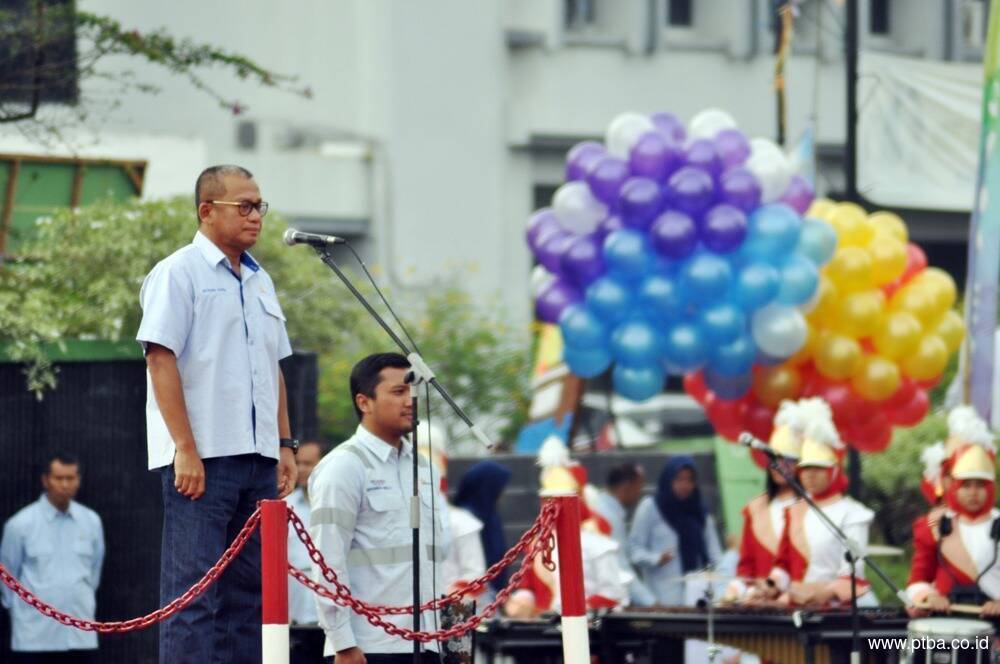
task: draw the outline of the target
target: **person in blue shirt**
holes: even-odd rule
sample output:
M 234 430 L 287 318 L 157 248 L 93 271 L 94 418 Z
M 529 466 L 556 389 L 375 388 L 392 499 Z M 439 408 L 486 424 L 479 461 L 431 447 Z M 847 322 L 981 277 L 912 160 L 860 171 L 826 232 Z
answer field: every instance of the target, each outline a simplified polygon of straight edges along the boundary
M 43 601 L 66 613 L 90 620 L 95 618 L 96 596 L 105 550 L 102 522 L 95 512 L 74 500 L 81 483 L 80 464 L 75 456 L 61 452 L 49 456 L 41 477 L 44 492 L 39 499 L 19 511 L 6 522 L 0 544 L 0 560 L 7 570 Z M 96 664 L 97 634 L 65 626 L 40 613 L 11 592 L 6 586 L 2 586 L 2 603 L 10 611 L 12 662 L 27 664 L 74 663 Z

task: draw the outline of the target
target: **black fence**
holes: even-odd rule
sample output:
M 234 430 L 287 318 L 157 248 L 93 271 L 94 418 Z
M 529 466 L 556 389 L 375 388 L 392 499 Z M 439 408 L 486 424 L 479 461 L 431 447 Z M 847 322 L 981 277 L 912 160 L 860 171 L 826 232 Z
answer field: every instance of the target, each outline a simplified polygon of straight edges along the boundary
M 61 449 L 78 455 L 82 466 L 82 485 L 77 500 L 97 512 L 103 521 L 107 551 L 97 601 L 97 619 L 106 621 L 128 619 L 151 612 L 159 606 L 159 554 L 162 513 L 159 475 L 147 470 L 145 431 L 146 374 L 143 361 L 68 362 L 58 365 L 59 385 L 40 400 L 26 390 L 21 366 L 0 363 L 0 452 L 4 461 L 0 466 L 0 518 L 3 522 L 42 493 L 38 469 L 48 450 Z M 296 354 L 281 363 L 286 379 L 293 432 L 300 438 L 316 437 L 316 360 L 313 354 Z M 154 664 L 157 660 L 157 628 L 133 633 L 99 637 L 102 663 Z M 9 619 L 0 620 L 0 662 L 9 660 Z

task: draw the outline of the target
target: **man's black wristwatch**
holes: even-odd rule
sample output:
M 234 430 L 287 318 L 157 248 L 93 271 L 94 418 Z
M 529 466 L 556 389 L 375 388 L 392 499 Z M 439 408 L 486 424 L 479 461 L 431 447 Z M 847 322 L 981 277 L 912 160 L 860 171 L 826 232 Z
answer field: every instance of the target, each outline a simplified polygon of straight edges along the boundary
M 279 440 L 279 446 L 282 448 L 288 448 L 292 450 L 293 454 L 297 454 L 300 444 L 297 439 L 287 438 L 283 438 Z

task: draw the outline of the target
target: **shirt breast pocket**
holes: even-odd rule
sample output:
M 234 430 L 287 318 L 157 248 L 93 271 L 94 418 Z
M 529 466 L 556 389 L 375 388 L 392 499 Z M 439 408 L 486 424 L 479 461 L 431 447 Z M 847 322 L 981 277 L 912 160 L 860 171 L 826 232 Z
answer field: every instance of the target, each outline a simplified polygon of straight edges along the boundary
M 94 545 L 92 541 L 88 539 L 77 539 L 73 546 L 73 552 L 82 563 L 89 566 L 94 556 Z
M 29 540 L 25 546 L 25 555 L 27 559 L 38 565 L 43 565 L 48 563 L 52 559 L 54 552 L 54 548 L 51 543 L 34 540 Z
M 285 316 L 276 298 L 270 295 L 262 294 L 258 296 L 264 314 L 262 317 L 262 326 L 264 330 L 265 337 L 269 346 L 276 347 L 280 338 L 280 331 L 286 320 Z

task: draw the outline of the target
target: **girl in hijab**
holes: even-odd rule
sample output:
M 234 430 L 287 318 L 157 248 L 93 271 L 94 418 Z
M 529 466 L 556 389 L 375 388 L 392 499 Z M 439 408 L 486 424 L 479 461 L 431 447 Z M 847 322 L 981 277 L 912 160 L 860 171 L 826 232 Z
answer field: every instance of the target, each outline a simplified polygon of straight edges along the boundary
M 697 476 L 693 459 L 688 456 L 676 456 L 669 460 L 660 474 L 656 494 L 643 498 L 638 505 L 628 539 L 631 560 L 656 598 L 657 604 L 665 606 L 678 606 L 686 604 L 684 575 L 696 572 L 711 564 L 716 564 L 721 556 L 721 549 L 714 518 L 705 511 L 697 484 Z
M 471 466 L 461 478 L 453 503 L 457 507 L 467 510 L 477 519 L 482 522 L 482 528 L 479 532 L 487 569 L 500 560 L 507 551 L 503 525 L 497 509 L 497 503 L 511 477 L 511 471 L 498 463 L 491 461 L 482 461 Z M 506 585 L 509 571 L 505 571 L 490 583 L 495 593 Z

